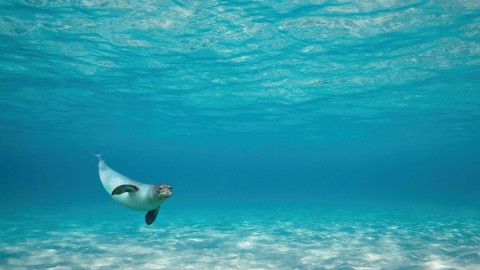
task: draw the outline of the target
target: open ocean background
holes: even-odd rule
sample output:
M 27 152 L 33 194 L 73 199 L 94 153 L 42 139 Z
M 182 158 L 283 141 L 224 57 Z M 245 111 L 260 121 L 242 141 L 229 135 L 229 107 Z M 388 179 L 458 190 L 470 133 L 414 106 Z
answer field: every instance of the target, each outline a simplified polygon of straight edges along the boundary
M 249 1 L 9 0 L 0 2 L 0 269 L 480 269 L 480 0 L 424 1 L 415 0 Z M 134 212 L 114 202 L 100 184 L 95 153 L 101 152 L 112 168 L 136 180 L 152 184 L 166 182 L 173 186 L 173 196 L 163 204 L 156 221 L 150 226 L 145 225 L 143 212 Z

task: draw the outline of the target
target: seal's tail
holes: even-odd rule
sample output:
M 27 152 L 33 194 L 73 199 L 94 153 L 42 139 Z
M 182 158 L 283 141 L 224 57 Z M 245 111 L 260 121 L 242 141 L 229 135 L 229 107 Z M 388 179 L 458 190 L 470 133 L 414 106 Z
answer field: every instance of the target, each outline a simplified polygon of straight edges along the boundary
M 102 162 L 103 160 L 102 156 L 101 156 L 103 153 L 96 154 L 92 153 L 93 155 L 97 157 L 98 161 L 98 162 Z

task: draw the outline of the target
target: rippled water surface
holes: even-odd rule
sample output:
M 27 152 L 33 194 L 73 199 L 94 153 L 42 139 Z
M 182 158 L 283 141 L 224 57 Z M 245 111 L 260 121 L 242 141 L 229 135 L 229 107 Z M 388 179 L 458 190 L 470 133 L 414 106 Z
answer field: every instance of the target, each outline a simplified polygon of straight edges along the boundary
M 370 129 L 378 129 L 380 134 L 387 133 L 396 139 L 416 142 L 428 140 L 469 140 L 472 132 L 479 134 L 478 107 L 480 98 L 478 89 L 479 59 L 479 1 L 161 1 L 8 1 L 2 4 L 0 11 L 2 102 L 2 132 L 14 132 L 26 128 L 59 132 L 74 131 L 89 137 L 90 126 L 100 123 L 124 131 L 129 130 L 136 136 L 149 137 L 153 134 L 215 133 L 224 131 L 239 132 L 279 132 L 290 135 L 299 132 L 302 136 L 318 138 L 370 137 Z M 412 132 L 408 139 L 389 133 L 393 130 L 402 133 Z M 96 136 L 108 134 L 109 129 L 103 127 L 96 131 Z M 131 131 L 132 125 L 141 131 Z M 353 127 L 355 133 L 347 135 Z
M 480 165 L 480 0 L 430 1 L 359 0 L 238 1 L 14 0 L 0 2 L 0 269 L 474 269 L 480 269 Z M 113 169 L 135 180 L 152 184 L 167 182 L 174 187 L 174 194 L 163 206 L 158 219 L 150 227 L 143 223 L 145 213 L 132 211 L 114 203 L 100 184 L 94 153 L 102 153 Z

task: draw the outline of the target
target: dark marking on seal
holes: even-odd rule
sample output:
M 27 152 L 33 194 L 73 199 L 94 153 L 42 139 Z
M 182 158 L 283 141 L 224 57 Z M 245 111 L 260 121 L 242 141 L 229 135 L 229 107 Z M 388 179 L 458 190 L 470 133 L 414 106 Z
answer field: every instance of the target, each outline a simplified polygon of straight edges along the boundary
M 145 217 L 145 220 L 147 225 L 151 225 L 155 220 L 158 214 L 159 210 L 159 208 L 156 208 L 156 209 L 148 211 Z
M 120 185 L 113 190 L 111 195 L 117 195 L 122 194 L 126 192 L 131 192 L 138 191 L 139 189 L 137 186 L 133 185 Z

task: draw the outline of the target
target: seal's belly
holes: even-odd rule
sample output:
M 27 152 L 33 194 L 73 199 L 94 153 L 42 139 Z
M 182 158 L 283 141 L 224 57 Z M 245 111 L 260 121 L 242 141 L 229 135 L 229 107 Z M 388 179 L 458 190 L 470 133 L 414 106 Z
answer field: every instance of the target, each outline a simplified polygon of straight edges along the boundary
M 160 204 L 158 201 L 150 201 L 145 199 L 146 196 L 143 196 L 141 189 L 140 191 L 120 194 L 121 195 L 113 195 L 112 198 L 116 201 L 125 206 L 131 209 L 141 211 L 149 211 L 157 208 Z

